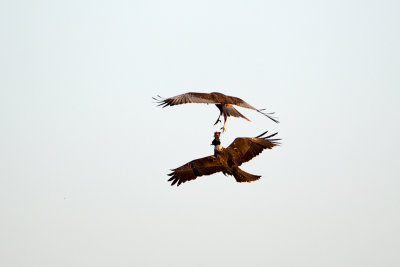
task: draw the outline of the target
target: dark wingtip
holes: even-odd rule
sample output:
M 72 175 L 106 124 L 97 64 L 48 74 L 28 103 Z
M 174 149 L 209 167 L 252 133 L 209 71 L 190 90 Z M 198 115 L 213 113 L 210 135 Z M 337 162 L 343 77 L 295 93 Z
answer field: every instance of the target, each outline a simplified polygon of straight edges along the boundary
M 257 111 L 270 119 L 276 123 L 280 123 L 279 122 L 277 119 L 277 118 L 270 116 L 276 113 L 274 112 L 267 113 L 263 112 L 265 109 L 258 109 Z
M 266 131 L 261 134 L 255 137 L 256 138 L 264 138 L 262 136 L 268 132 L 269 131 Z
M 270 138 L 278 134 L 278 132 L 275 133 L 270 135 L 264 138 L 266 139 Z
M 157 102 L 154 103 L 159 104 L 156 106 L 162 106 L 162 108 L 163 108 L 169 105 L 169 103 L 165 101 L 167 100 L 159 95 L 157 95 L 158 98 L 153 97 L 151 98 Z
M 269 131 L 267 131 L 256 137 L 257 138 L 261 138 L 266 140 L 277 146 L 281 144 L 279 141 L 281 140 L 280 138 L 276 138 L 272 139 L 270 138 L 275 136 L 279 133 L 277 132 L 268 136 L 263 136 Z
M 267 117 L 276 123 L 278 123 L 280 122 L 276 119 L 278 118 L 275 118 L 266 114 Z
M 279 141 L 282 139 L 267 139 L 269 142 L 276 146 L 280 146 L 281 144 Z

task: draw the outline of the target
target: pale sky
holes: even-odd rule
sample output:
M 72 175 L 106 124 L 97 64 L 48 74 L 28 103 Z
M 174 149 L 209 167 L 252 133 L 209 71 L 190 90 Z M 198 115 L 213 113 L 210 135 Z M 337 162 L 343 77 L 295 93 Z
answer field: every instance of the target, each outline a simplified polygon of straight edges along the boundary
M 335 266 L 400 266 L 400 175 L 400 110 L 400 1 L 394 1 L 100 1 L 18 1 L 2 0 L 0 7 L 0 267 L 51 266 Z M 213 126 L 219 111 L 212 105 L 192 104 L 161 109 L 152 102 L 152 95 L 173 96 L 189 91 L 208 92 L 217 91 L 242 98 L 253 106 L 275 112 L 281 123 L 275 124 L 257 112 L 238 108 L 251 122 L 230 117 L 221 140 L 225 148 L 238 136 L 253 137 L 265 131 L 278 132 L 283 145 L 264 152 L 241 168 L 247 172 L 263 176 L 258 182 L 242 185 L 220 173 L 190 181 L 177 188 L 167 182 L 169 170 L 194 159 L 213 154 L 212 135 L 221 125 Z

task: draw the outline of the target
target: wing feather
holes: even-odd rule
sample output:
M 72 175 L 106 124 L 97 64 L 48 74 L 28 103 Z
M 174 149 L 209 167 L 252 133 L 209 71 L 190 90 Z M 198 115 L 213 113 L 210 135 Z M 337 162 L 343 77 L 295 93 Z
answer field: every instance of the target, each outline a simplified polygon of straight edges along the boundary
M 275 146 L 279 145 L 280 139 L 273 138 L 277 133 L 268 136 L 264 136 L 267 132 L 267 131 L 262 134 L 258 136 L 253 138 L 243 137 L 236 138 L 231 144 L 231 145 L 226 148 L 233 156 L 233 160 L 235 164 L 239 166 L 243 163 L 248 161 L 260 154 L 264 149 L 271 149 Z
M 212 98 L 211 94 L 205 93 L 188 92 L 183 94 L 168 98 L 163 98 L 159 96 L 156 98 L 152 98 L 157 101 L 158 105 L 163 107 L 183 104 L 190 103 L 200 103 L 215 104 L 219 103 L 213 98 Z
M 230 104 L 245 108 L 251 109 L 256 111 L 262 114 L 277 123 L 280 122 L 272 116 L 275 113 L 265 113 L 264 110 L 266 109 L 258 109 L 252 106 L 240 98 L 232 96 L 230 96 L 217 92 L 207 93 L 190 92 L 182 94 L 172 97 L 168 98 L 164 98 L 158 95 L 157 98 L 153 97 L 158 105 L 163 107 L 179 105 L 189 103 L 195 103 L 218 104 Z
M 226 104 L 230 104 L 245 108 L 251 109 L 256 111 L 262 114 L 272 120 L 276 123 L 279 123 L 279 121 L 275 118 L 271 116 L 275 113 L 265 113 L 264 110 L 266 109 L 258 109 L 249 104 L 240 98 L 232 96 L 225 95 L 220 93 L 214 92 L 215 93 L 211 93 L 211 95 L 215 95 L 214 98 L 216 98 L 220 100 L 219 102 Z
M 194 160 L 187 163 L 182 166 L 172 170 L 172 172 L 168 175 L 172 177 L 167 181 L 172 181 L 172 185 L 178 183 L 177 186 L 187 181 L 196 179 L 196 178 L 204 175 L 208 175 L 225 170 L 225 169 L 220 163 L 213 155 L 206 157 Z

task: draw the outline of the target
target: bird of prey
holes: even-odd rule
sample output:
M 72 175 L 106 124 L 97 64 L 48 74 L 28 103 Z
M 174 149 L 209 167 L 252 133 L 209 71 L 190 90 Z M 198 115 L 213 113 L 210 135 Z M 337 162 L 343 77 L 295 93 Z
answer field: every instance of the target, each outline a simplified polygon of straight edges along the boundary
M 161 107 L 171 106 L 189 103 L 198 103 L 215 104 L 220 111 L 219 116 L 214 124 L 215 125 L 219 122 L 221 122 L 220 118 L 223 114 L 224 118 L 224 124 L 221 130 L 226 131 L 225 127 L 228 116 L 238 117 L 251 121 L 243 115 L 237 110 L 233 106 L 233 105 L 254 110 L 266 116 L 270 119 L 277 123 L 279 122 L 275 119 L 271 115 L 275 113 L 264 113 L 264 109 L 257 109 L 244 101 L 240 98 L 226 95 L 216 92 L 208 93 L 204 93 L 190 92 L 168 98 L 162 98 L 159 94 L 157 99 L 153 97 Z
M 258 155 L 265 149 L 270 149 L 279 144 L 280 139 L 276 139 L 272 138 L 278 133 L 266 136 L 267 131 L 254 138 L 244 137 L 238 137 L 226 148 L 221 147 L 219 138 L 221 132 L 215 132 L 212 144 L 214 147 L 214 155 L 194 160 L 187 163 L 182 166 L 172 170 L 172 172 L 167 175 L 171 176 L 168 181 L 173 181 L 171 185 L 180 184 L 204 175 L 210 175 L 219 172 L 223 172 L 224 175 L 233 175 L 237 182 L 251 182 L 259 179 L 261 176 L 248 173 L 240 169 L 239 166 L 243 163 L 249 161 Z

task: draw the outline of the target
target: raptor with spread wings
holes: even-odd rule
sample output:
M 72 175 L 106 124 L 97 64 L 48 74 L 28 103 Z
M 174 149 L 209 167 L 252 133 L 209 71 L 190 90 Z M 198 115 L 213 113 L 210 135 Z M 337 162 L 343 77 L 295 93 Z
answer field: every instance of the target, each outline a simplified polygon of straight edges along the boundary
M 219 116 L 214 124 L 214 125 L 221 121 L 220 118 L 223 114 L 224 118 L 224 124 L 222 128 L 221 128 L 224 132 L 227 119 L 229 116 L 238 117 L 251 121 L 243 115 L 236 109 L 233 106 L 233 105 L 254 110 L 266 116 L 270 119 L 277 123 L 278 123 L 277 119 L 271 116 L 271 115 L 275 113 L 265 113 L 264 110 L 266 109 L 257 109 L 241 99 L 240 98 L 226 95 L 216 92 L 208 93 L 204 93 L 190 92 L 168 98 L 163 98 L 159 96 L 156 98 L 153 97 L 161 107 L 171 106 L 189 103 L 198 103 L 215 104 L 220 111 Z
M 237 182 L 251 182 L 259 179 L 262 176 L 250 174 L 240 169 L 239 166 L 257 156 L 265 149 L 271 149 L 279 144 L 280 139 L 273 138 L 277 133 L 267 136 L 264 135 L 268 132 L 265 132 L 255 138 L 243 137 L 236 138 L 227 148 L 223 148 L 220 144 L 219 137 L 220 133 L 216 132 L 212 145 L 214 145 L 214 155 L 194 160 L 187 163 L 182 166 L 172 170 L 172 172 L 168 175 L 172 177 L 167 181 L 172 181 L 171 185 L 180 184 L 204 175 L 210 175 L 218 172 L 222 172 L 226 175 L 233 175 Z

